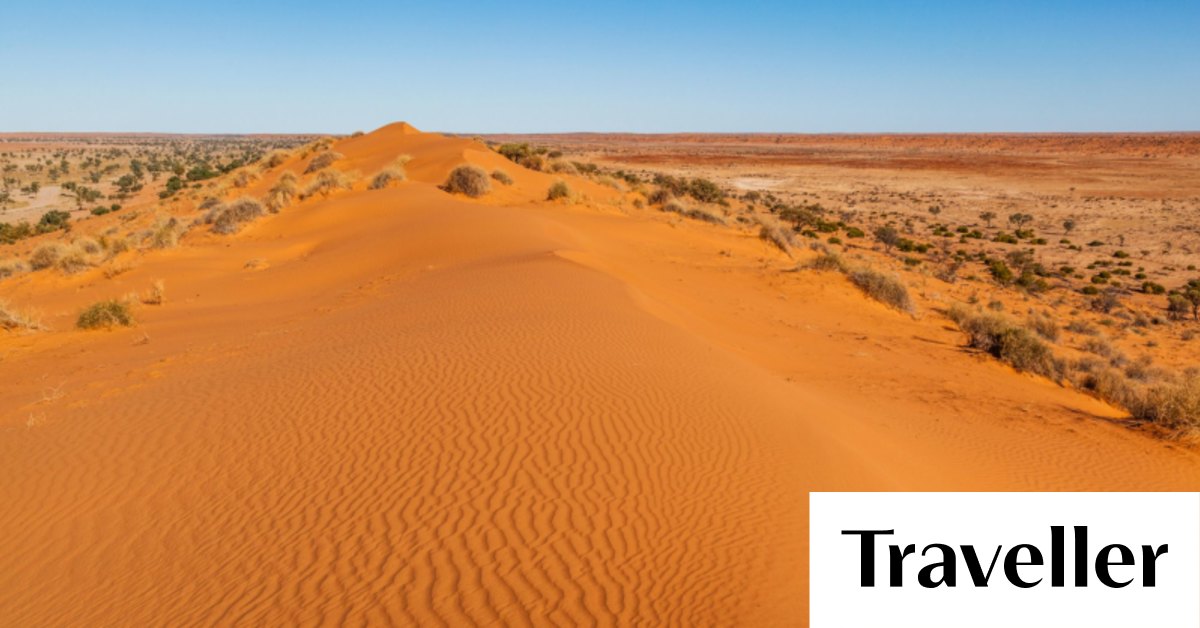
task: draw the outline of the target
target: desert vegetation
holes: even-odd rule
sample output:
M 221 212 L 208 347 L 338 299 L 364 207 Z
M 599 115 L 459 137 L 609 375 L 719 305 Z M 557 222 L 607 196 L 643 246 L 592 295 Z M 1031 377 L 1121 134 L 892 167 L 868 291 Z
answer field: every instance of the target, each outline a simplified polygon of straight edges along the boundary
M 338 190 L 350 189 L 352 184 L 349 178 L 343 173 L 335 169 L 328 168 L 318 172 L 312 180 L 304 189 L 299 198 L 306 199 L 318 195 L 327 199 L 329 195 Z
M 226 235 L 236 233 L 242 229 L 244 225 L 264 215 L 263 205 L 258 201 L 249 197 L 242 197 L 227 203 L 219 203 L 212 207 L 204 217 L 204 223 L 211 225 L 211 230 L 215 233 Z
M 480 197 L 491 191 L 491 186 L 488 174 L 480 167 L 468 164 L 464 164 L 452 169 L 443 187 L 447 192 L 461 194 L 474 198 Z
M 78 328 L 87 330 L 102 329 L 108 329 L 119 326 L 132 326 L 133 318 L 129 306 L 121 301 L 112 299 L 94 303 L 83 310 L 79 315 L 76 322 Z

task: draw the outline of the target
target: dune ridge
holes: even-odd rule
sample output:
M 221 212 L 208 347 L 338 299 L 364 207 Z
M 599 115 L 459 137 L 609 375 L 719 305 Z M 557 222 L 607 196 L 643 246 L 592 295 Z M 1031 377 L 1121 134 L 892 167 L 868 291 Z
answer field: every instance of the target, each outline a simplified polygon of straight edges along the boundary
M 274 624 L 523 625 L 797 625 L 807 618 L 807 494 L 811 490 L 1176 490 L 1196 487 L 1200 468 L 1194 450 L 1150 439 L 1117 424 L 1118 413 L 1103 403 L 968 354 L 934 316 L 914 320 L 868 301 L 841 280 L 777 272 L 788 263 L 751 234 L 629 210 L 618 193 L 585 179 L 527 171 L 470 140 L 423 133 L 401 123 L 335 143 L 337 169 L 367 177 L 406 154 L 408 182 L 381 191 L 355 189 L 296 204 L 229 237 L 194 232 L 179 249 L 147 253 L 131 271 L 107 280 L 98 269 L 71 277 L 30 275 L 0 285 L 4 297 L 41 308 L 52 333 L 0 336 L 0 502 L 0 617 L 14 625 Z M 163 307 L 138 309 L 138 327 L 105 333 L 67 331 L 78 307 L 146 284 L 163 277 L 172 297 Z M 506 170 L 515 182 L 475 201 L 436 188 L 462 162 Z M 563 177 L 588 199 L 571 205 L 544 201 L 547 186 Z M 301 171 L 307 159 L 296 155 L 247 188 L 263 194 L 285 170 Z

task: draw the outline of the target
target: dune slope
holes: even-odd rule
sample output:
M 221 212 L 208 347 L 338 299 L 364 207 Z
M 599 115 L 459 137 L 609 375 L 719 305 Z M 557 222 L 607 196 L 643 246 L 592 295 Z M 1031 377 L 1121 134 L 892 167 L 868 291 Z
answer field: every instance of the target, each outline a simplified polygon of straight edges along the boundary
M 31 276 L 0 286 L 4 297 L 41 308 L 54 332 L 0 337 L 0 616 L 11 625 L 283 624 L 535 625 L 554 624 L 795 625 L 807 617 L 807 490 L 1194 489 L 1200 482 L 1197 455 L 1105 422 L 1116 414 L 1101 403 L 968 355 L 932 316 L 915 321 L 868 302 L 834 277 L 778 273 L 779 262 L 750 234 L 630 211 L 602 187 L 573 180 L 592 200 L 575 206 L 542 202 L 549 175 L 525 171 L 474 143 L 395 126 L 337 143 L 344 169 L 371 173 L 402 154 L 411 155 L 410 181 L 382 192 L 357 189 L 298 204 L 229 238 L 190 233 L 181 248 L 146 254 L 136 268 L 115 278 Z M 163 277 L 171 297 L 165 305 L 137 309 L 138 327 L 107 332 L 66 331 L 78 307 L 141 287 Z M 436 189 L 450 168 L 466 161 L 511 172 L 517 183 L 474 202 Z

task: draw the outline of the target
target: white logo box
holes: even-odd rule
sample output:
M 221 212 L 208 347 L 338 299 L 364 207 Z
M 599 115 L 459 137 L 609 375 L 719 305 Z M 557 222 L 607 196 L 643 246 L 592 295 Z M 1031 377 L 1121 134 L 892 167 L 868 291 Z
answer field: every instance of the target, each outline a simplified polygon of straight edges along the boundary
M 1200 493 L 857 493 L 810 493 L 810 624 L 814 628 L 918 627 L 922 628 L 1103 627 L 1200 628 Z M 862 552 L 864 538 L 873 542 L 874 586 L 863 586 Z M 902 555 L 909 544 L 914 551 L 900 559 L 902 586 L 892 587 L 893 544 Z M 955 587 L 947 586 L 946 569 L 930 565 L 945 562 L 947 549 L 953 552 Z M 842 532 L 895 530 L 892 535 Z M 1016 579 L 1005 573 L 1009 560 Z M 1041 565 L 1035 565 L 1034 549 L 1041 555 Z M 921 569 L 929 566 L 922 584 Z M 1078 527 L 1086 526 L 1086 540 Z M 935 543 L 948 548 L 928 548 Z

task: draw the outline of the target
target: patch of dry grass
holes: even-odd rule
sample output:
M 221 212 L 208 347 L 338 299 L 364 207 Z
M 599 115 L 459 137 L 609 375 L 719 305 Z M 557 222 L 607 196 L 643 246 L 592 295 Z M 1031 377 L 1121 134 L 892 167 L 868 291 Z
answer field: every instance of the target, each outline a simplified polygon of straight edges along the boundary
M 302 199 L 308 198 L 318 194 L 325 198 L 335 191 L 341 189 L 350 189 L 352 186 L 351 182 L 347 176 L 339 171 L 330 168 L 318 172 L 316 176 L 304 190 L 301 194 Z
M 305 169 L 303 174 L 309 174 L 327 168 L 340 159 L 344 158 L 342 154 L 332 151 L 326 151 L 318 154 L 313 158 Z
M 244 225 L 264 215 L 263 205 L 253 198 L 244 197 L 216 206 L 211 209 L 204 219 L 205 224 L 211 224 L 213 233 L 226 235 L 236 233 L 242 229 Z
M 42 329 L 42 325 L 39 317 L 34 312 L 15 308 L 6 301 L 0 300 L 0 330 L 10 331 L 31 330 L 29 331 Z

